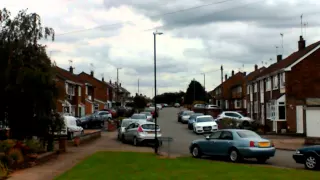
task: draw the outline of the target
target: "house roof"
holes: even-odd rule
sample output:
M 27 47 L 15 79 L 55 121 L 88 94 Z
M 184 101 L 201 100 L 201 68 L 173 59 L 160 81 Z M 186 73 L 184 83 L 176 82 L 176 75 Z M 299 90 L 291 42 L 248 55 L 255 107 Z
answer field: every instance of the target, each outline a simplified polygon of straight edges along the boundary
M 84 83 L 78 76 L 68 71 L 57 66 L 55 66 L 55 68 L 57 75 L 58 76 L 66 80 L 69 80 L 76 83 Z
M 297 61 L 305 55 L 307 54 L 318 46 L 320 45 L 320 41 L 317 42 L 312 44 L 303 49 L 304 50 L 297 51 L 293 53 L 286 58 L 282 60 L 271 65 L 262 72 L 257 76 L 255 77 L 257 78 L 262 77 L 279 70 L 287 67 L 291 65 Z
M 253 80 L 263 72 L 263 71 L 267 68 L 263 66 L 263 67 L 260 68 L 254 71 L 253 71 L 246 76 L 246 81 L 249 82 Z
M 79 78 L 79 75 L 83 75 L 87 77 L 86 80 L 87 78 L 86 82 L 87 81 L 91 84 L 93 84 L 93 82 L 91 82 L 91 80 L 95 81 L 96 84 L 97 83 L 101 85 L 101 86 L 108 85 L 102 81 L 101 81 L 98 79 L 84 72 L 80 72 L 82 73 L 78 74 L 78 78 L 82 79 L 81 78 L 80 76 Z

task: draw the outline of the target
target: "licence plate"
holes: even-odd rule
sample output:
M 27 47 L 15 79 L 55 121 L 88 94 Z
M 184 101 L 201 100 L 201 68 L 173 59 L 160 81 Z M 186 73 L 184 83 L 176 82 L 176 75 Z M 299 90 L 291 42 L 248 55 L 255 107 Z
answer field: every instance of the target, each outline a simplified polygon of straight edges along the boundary
M 149 134 L 154 134 L 154 132 L 146 132 Z
M 270 142 L 259 142 L 258 145 L 259 143 L 259 147 L 270 147 Z

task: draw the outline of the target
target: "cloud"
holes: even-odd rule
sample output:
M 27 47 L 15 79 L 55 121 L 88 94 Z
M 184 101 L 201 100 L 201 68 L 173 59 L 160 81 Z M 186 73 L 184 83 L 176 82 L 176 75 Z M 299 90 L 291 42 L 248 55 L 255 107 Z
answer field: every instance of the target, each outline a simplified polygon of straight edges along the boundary
M 303 23 L 308 23 L 307 28 L 303 28 L 303 35 L 309 44 L 320 39 L 318 12 L 319 1 L 313 0 L 298 1 L 274 0 L 185 0 L 178 1 L 161 0 L 137 0 L 133 1 L 125 0 L 68 0 L 46 1 L 31 0 L 27 1 L 13 0 L 3 0 L 2 4 L 15 14 L 20 10 L 29 8 L 29 12 L 36 12 L 41 16 L 43 25 L 54 28 L 56 33 L 56 40 L 52 42 L 44 40 L 40 41 L 48 46 L 47 50 L 53 60 L 60 66 L 67 69 L 71 59 L 76 73 L 85 72 L 89 73 L 93 70 L 96 78 L 115 81 L 117 77 L 117 68 L 121 68 L 118 73 L 119 82 L 134 95 L 138 90 L 138 78 L 140 82 L 139 91 L 148 96 L 154 95 L 154 40 L 153 31 L 158 30 L 165 34 L 156 37 L 157 67 L 157 77 L 158 93 L 173 91 L 185 90 L 192 79 L 196 79 L 203 84 L 206 77 L 206 89 L 211 90 L 221 82 L 220 65 L 224 66 L 224 73 L 230 75 L 232 70 L 249 72 L 253 70 L 255 64 L 267 66 L 275 61 L 277 53 L 283 53 L 285 57 L 297 49 L 297 42 L 301 32 L 300 15 L 303 14 Z M 280 33 L 284 34 L 283 42 L 284 47 L 282 50 Z

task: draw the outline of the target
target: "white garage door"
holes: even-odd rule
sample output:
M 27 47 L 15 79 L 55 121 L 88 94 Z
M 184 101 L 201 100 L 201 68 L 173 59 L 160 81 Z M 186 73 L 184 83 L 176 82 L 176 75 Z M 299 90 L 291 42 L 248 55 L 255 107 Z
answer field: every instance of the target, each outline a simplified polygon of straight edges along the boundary
M 320 107 L 310 107 L 306 109 L 306 123 L 307 137 L 320 137 L 320 130 L 319 132 L 320 126 Z

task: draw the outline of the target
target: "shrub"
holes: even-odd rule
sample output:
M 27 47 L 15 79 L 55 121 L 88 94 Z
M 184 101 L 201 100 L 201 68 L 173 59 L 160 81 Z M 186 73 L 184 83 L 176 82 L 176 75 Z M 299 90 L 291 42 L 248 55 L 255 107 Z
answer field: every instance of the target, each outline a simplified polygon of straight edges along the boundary
M 25 144 L 28 148 L 28 152 L 26 153 L 40 153 L 38 152 L 42 151 L 42 146 L 39 140 L 31 139 L 27 139 L 29 140 L 25 140 Z
M 2 162 L 0 162 L 0 179 L 7 177 L 9 173 L 9 170 L 6 164 Z
M 13 163 L 19 164 L 23 162 L 24 162 L 24 157 L 20 149 L 19 149 L 14 148 L 10 150 L 8 154 L 8 155 L 10 158 L 11 160 L 12 158 Z
M 229 118 L 224 118 L 217 121 L 218 126 L 219 124 L 219 129 L 233 129 L 240 128 L 240 122 L 237 121 L 233 119 Z
M 16 141 L 11 139 L 6 139 L 8 140 L 4 140 L 0 142 L 0 152 L 5 152 L 5 153 L 9 152 L 9 150 L 13 148 L 16 144 Z

